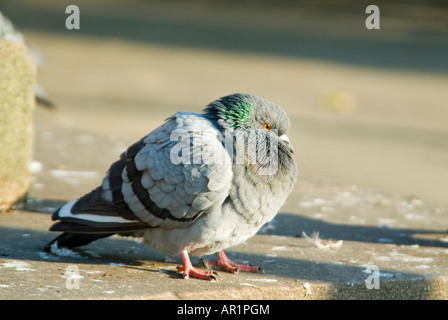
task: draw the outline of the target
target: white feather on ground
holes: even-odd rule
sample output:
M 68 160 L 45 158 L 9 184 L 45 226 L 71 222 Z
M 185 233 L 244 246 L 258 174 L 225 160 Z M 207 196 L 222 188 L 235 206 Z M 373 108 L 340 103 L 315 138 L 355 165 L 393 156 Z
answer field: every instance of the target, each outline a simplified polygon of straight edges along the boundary
M 302 237 L 310 243 L 312 244 L 319 249 L 339 249 L 342 245 L 344 240 L 340 240 L 335 242 L 332 240 L 324 240 L 319 238 L 319 232 L 313 232 L 310 237 L 304 232 L 302 232 Z

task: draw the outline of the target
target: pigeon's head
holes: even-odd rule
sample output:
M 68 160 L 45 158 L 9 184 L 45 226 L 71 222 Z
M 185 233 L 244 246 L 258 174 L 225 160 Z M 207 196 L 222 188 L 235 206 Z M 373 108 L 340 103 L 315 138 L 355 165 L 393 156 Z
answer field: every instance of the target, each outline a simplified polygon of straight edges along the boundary
M 279 106 L 269 101 L 254 95 L 246 94 L 232 94 L 214 101 L 207 106 L 204 111 L 205 115 L 210 119 L 216 121 L 221 127 L 236 130 L 245 130 L 260 129 L 259 132 L 276 132 L 277 137 L 281 140 L 283 145 L 292 152 L 293 148 L 286 134 L 290 126 L 290 121 L 285 111 Z

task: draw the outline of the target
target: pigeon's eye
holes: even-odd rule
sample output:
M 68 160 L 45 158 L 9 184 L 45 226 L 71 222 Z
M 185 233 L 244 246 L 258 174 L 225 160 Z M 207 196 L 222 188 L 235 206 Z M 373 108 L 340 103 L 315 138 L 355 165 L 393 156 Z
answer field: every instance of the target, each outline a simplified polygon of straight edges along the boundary
M 267 130 L 271 130 L 271 125 L 267 123 L 264 123 L 263 128 Z

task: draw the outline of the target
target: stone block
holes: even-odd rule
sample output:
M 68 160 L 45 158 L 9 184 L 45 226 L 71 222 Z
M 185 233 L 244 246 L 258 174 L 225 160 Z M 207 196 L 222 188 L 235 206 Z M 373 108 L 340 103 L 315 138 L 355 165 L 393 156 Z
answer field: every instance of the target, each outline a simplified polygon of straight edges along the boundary
M 8 210 L 16 203 L 25 196 L 29 187 L 29 165 L 32 157 L 33 137 L 33 121 L 34 97 L 33 88 L 35 80 L 35 68 L 29 58 L 27 48 L 22 44 L 8 41 L 0 40 L 0 212 Z

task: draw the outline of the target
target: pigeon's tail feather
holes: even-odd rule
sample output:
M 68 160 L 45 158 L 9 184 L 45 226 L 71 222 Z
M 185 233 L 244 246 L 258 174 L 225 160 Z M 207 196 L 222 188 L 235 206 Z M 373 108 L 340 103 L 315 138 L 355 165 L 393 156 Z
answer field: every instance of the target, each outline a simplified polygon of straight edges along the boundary
M 126 233 L 135 231 L 143 229 L 140 225 L 136 224 L 108 226 L 91 226 L 80 223 L 67 221 L 59 221 L 51 226 L 49 230 L 52 231 L 67 232 L 67 233 L 92 235 L 95 234 L 105 234 Z
M 55 244 L 57 248 L 65 248 L 69 249 L 77 247 L 86 245 L 91 242 L 95 240 L 113 235 L 109 233 L 101 234 L 87 234 L 65 233 L 65 232 L 60 235 L 45 245 L 43 250 L 50 252 Z
M 120 216 L 121 215 L 101 199 L 101 186 L 79 199 L 66 204 L 52 214 L 52 219 L 58 221 L 50 227 L 50 231 L 58 231 L 63 233 L 48 243 L 43 249 L 49 251 L 52 245 L 56 243 L 58 247 L 62 247 L 71 248 L 85 245 L 97 239 L 107 237 L 114 234 L 129 235 L 136 231 L 148 228 L 148 225 L 144 224 L 140 221 L 126 219 Z
M 65 229 L 53 227 L 53 231 L 62 231 L 78 233 L 104 233 L 103 230 L 115 230 L 120 231 L 123 227 L 128 228 L 141 229 L 148 226 L 144 224 L 134 216 L 133 219 L 125 218 L 112 206 L 103 200 L 101 195 L 102 189 L 99 187 L 75 201 L 69 202 L 53 213 L 52 220 L 58 220 L 63 221 Z M 70 224 L 67 222 L 75 222 Z

